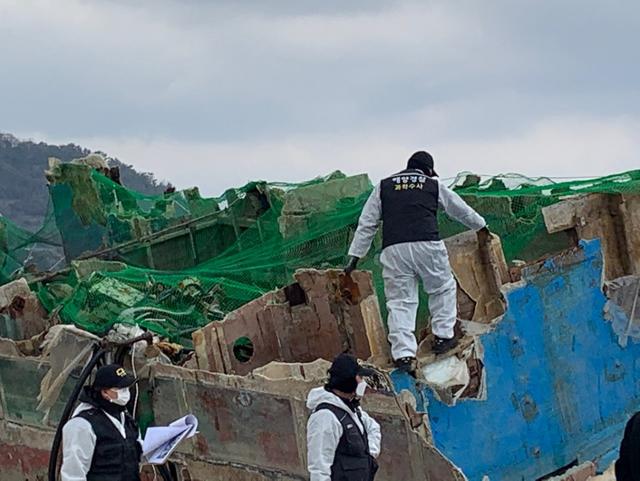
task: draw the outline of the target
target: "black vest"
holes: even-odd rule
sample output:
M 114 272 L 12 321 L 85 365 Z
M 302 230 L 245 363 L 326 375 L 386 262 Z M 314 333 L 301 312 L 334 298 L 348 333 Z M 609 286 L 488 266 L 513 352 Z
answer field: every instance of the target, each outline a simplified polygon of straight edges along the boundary
M 619 457 L 615 464 L 615 479 L 618 481 L 632 481 L 638 478 L 638 471 L 637 458 L 640 452 L 640 413 L 635 413 L 627 423 L 625 428 L 623 438 L 619 450 Z
M 91 425 L 97 439 L 90 469 L 87 475 L 87 481 L 140 481 L 139 468 L 141 453 L 141 449 L 138 439 L 138 428 L 134 420 L 129 414 L 125 412 L 125 426 L 126 440 L 121 434 L 119 430 L 102 410 L 97 408 L 93 408 L 82 412 L 76 416 L 87 420 Z
M 331 411 L 336 417 L 342 425 L 343 432 L 336 450 L 333 464 L 331 468 L 331 481 L 372 481 L 378 468 L 376 461 L 370 454 L 366 429 L 362 433 L 353 419 L 348 412 L 338 407 L 328 403 L 322 403 L 316 408 L 316 412 L 323 409 Z
M 408 242 L 431 241 L 440 241 L 437 219 L 439 189 L 437 181 L 416 170 L 405 170 L 381 181 L 380 195 L 382 211 L 383 233 L 383 248 L 396 244 Z

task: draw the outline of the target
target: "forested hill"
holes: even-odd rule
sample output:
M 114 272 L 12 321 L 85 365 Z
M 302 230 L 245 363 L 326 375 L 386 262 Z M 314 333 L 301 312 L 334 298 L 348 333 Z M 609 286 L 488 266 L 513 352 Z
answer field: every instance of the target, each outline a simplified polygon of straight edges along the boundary
M 44 172 L 48 165 L 48 157 L 54 157 L 67 161 L 89 155 L 91 151 L 75 144 L 59 145 L 52 145 L 42 142 L 22 141 L 10 134 L 0 133 L 0 213 L 22 227 L 32 231 L 39 228 L 46 210 L 48 201 L 48 194 Z M 156 181 L 152 173 L 139 173 L 131 166 L 123 163 L 116 159 L 110 159 L 110 165 L 120 167 L 122 185 L 140 192 L 150 194 L 162 193 L 167 186 Z

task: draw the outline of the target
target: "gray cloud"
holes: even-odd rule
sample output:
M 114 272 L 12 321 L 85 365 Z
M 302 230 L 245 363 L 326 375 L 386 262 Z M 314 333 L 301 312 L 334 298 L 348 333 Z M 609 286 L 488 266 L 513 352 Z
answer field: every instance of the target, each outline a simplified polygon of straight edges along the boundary
M 297 176 L 302 179 L 325 172 L 327 166 L 366 170 L 381 176 L 417 147 L 438 148 L 453 168 L 479 170 L 478 165 L 500 171 L 529 171 L 529 150 L 537 155 L 587 158 L 577 143 L 599 152 L 616 138 L 609 153 L 623 159 L 620 169 L 635 167 L 638 145 L 626 140 L 631 128 L 638 125 L 640 66 L 634 61 L 640 23 L 640 6 L 637 2 L 553 1 L 431 2 L 406 1 L 304 2 L 165 1 L 34 1 L 0 0 L 0 130 L 64 141 L 83 140 L 135 164 L 139 164 L 185 183 L 203 183 L 200 171 L 218 174 L 206 187 L 218 192 L 236 178 Z M 584 173 L 584 162 L 560 168 L 558 158 L 538 174 Z M 158 146 L 183 159 L 177 166 Z M 238 159 L 234 166 L 225 167 L 229 158 Z M 244 161 L 242 173 L 233 167 Z M 493 157 L 480 159 L 478 151 Z

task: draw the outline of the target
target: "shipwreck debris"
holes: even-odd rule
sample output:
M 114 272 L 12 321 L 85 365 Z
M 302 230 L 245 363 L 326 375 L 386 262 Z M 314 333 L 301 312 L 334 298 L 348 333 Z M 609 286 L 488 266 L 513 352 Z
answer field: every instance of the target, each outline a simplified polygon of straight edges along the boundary
M 546 226 L 549 233 L 575 230 L 576 238 L 589 240 L 597 238 L 601 239 L 605 261 L 605 279 L 610 280 L 627 275 L 640 275 L 640 195 L 614 194 L 591 194 L 575 196 L 542 209 Z
M 35 293 L 33 293 L 25 279 L 22 278 L 4 285 L 0 286 L 0 337 L 10 338 L 16 340 L 25 340 L 30 338 L 39 334 L 49 327 L 50 323 L 46 312 L 41 305 Z
M 592 473 L 591 461 L 601 470 L 614 456 L 622 419 L 640 403 L 632 381 L 639 345 L 615 343 L 637 335 L 638 217 L 638 172 L 592 181 L 557 184 L 547 179 L 529 180 L 514 186 L 512 177 L 488 181 L 468 177 L 459 193 L 487 217 L 495 236 L 483 251 L 474 234 L 463 233 L 447 219 L 440 219 L 458 286 L 460 347 L 448 357 L 436 358 L 423 342 L 417 380 L 391 369 L 380 305 L 383 299 L 376 256 L 349 277 L 330 269 L 340 265 L 360 209 L 370 187 L 366 176 L 351 178 L 339 174 L 295 186 L 257 182 L 213 200 L 202 198 L 197 190 L 167 192 L 164 196 L 140 196 L 117 183 L 117 177 L 88 161 L 52 166 L 51 195 L 68 258 L 74 260 L 69 269 L 38 276 L 27 273 L 25 284 L 45 309 L 40 329 L 0 339 L 0 466 L 7 481 L 40 481 L 46 469 L 53 430 L 94 335 L 68 325 L 49 327 L 59 321 L 92 330 L 93 334 L 130 337 L 147 330 L 146 339 L 130 348 L 113 347 L 108 356 L 126 358 L 141 379 L 136 404 L 142 426 L 175 418 L 175 411 L 193 410 L 207 426 L 194 442 L 185 444 L 171 460 L 180 481 L 203 481 L 216 478 L 250 481 L 294 481 L 305 479 L 305 398 L 308 390 L 325 382 L 327 362 L 340 350 L 350 349 L 378 369 L 364 402 L 367 410 L 380 420 L 384 430 L 380 479 L 502 481 L 517 478 L 534 479 Z M 1 309 L 15 317 L 22 303 L 10 301 Z M 0 240 L 0 252 L 10 252 L 9 244 Z M 427 325 L 428 315 L 421 312 L 420 327 Z
M 215 321 L 192 334 L 199 368 L 214 372 L 245 374 L 272 361 L 291 362 L 311 362 L 318 358 L 332 359 L 337 352 L 350 351 L 364 360 L 372 356 L 381 356 L 388 349 L 374 288 L 369 274 L 362 272 L 354 272 L 349 281 L 345 282 L 343 274 L 339 271 L 299 270 L 294 276 L 297 282 L 280 290 L 271 292 L 231 313 L 220 322 Z

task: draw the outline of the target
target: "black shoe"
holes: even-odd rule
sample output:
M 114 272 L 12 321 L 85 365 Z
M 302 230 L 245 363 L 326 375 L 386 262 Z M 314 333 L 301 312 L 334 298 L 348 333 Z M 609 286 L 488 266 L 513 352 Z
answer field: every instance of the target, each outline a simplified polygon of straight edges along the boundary
M 394 364 L 397 369 L 412 375 L 414 375 L 417 366 L 417 362 L 415 357 L 405 357 L 394 360 Z
M 443 354 L 454 348 L 458 345 L 458 341 L 455 337 L 450 339 L 441 338 L 435 335 L 433 342 L 432 347 L 433 352 L 438 355 Z

